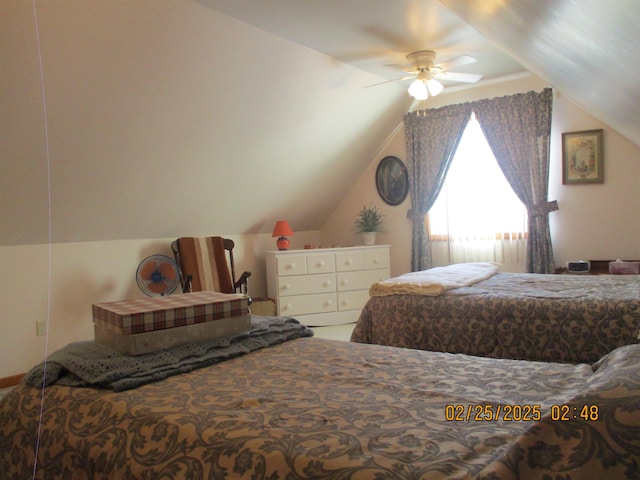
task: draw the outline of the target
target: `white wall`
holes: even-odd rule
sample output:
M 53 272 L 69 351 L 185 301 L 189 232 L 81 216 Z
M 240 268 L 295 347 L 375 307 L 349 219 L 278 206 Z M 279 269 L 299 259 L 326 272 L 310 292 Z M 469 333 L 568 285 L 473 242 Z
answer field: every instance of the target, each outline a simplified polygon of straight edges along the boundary
M 558 95 L 554 105 L 553 132 L 551 149 L 553 153 L 550 180 L 550 198 L 558 200 L 560 210 L 550 215 L 550 223 L 553 240 L 556 263 L 562 265 L 569 260 L 601 260 L 621 258 L 626 259 L 640 259 L 640 190 L 637 183 L 640 178 L 640 147 L 585 112 L 562 95 Z M 604 144 L 604 174 L 605 180 L 603 184 L 562 185 L 561 132 L 587 130 L 603 128 Z
M 93 338 L 91 304 L 142 296 L 135 283 L 135 271 L 140 261 L 152 253 L 170 254 L 169 245 L 172 238 L 157 239 L 62 243 L 0 247 L 0 264 L 4 268 L 0 284 L 0 351 L 4 359 L 0 364 L 0 378 L 23 373 L 50 352 L 72 341 Z M 640 251 L 637 240 L 640 236 L 640 191 L 634 183 L 640 176 L 640 148 L 589 115 L 560 95 L 554 101 L 551 154 L 550 199 L 557 199 L 561 209 L 550 216 L 556 262 L 559 266 L 569 259 L 640 259 Z M 391 244 L 392 276 L 408 271 L 410 267 L 411 225 L 405 214 L 410 207 L 410 199 L 395 207 L 388 206 L 379 198 L 375 185 L 375 170 L 380 159 L 387 155 L 395 155 L 406 161 L 403 129 L 399 128 L 370 163 L 319 231 L 299 232 L 291 239 L 293 250 L 309 243 L 321 246 L 352 245 L 361 243 L 361 239 L 354 234 L 353 219 L 363 205 L 376 204 L 385 216 L 386 233 L 379 234 L 378 243 Z M 604 128 L 605 183 L 601 185 L 562 185 L 561 150 L 561 132 Z M 275 241 L 269 234 L 252 235 L 228 235 L 236 241 L 236 261 L 239 270 L 251 270 L 250 288 L 253 296 L 266 296 L 264 251 L 274 249 Z M 507 84 L 488 86 L 475 93 L 463 91 L 436 98 L 441 104 L 545 88 L 538 79 L 524 79 Z M 48 336 L 36 337 L 35 324 L 37 320 L 49 320 Z
M 238 268 L 252 270 L 251 291 L 254 296 L 266 296 L 264 251 L 273 248 L 274 240 L 266 232 L 282 212 L 293 212 L 310 227 L 292 238 L 292 249 L 308 243 L 325 246 L 360 244 L 352 229 L 354 216 L 364 204 L 377 203 L 385 215 L 386 231 L 377 242 L 392 245 L 392 274 L 409 270 L 410 223 L 405 216 L 411 200 L 393 208 L 380 201 L 374 183 L 376 164 L 387 154 L 406 159 L 402 127 L 384 143 L 389 128 L 378 120 L 389 114 L 399 127 L 406 95 L 398 90 L 360 88 L 374 81 L 366 74 L 225 17 L 192 2 L 163 2 L 153 16 L 147 13 L 160 4 L 154 0 L 123 2 L 72 0 L 65 2 L 35 1 L 39 14 L 51 142 L 51 178 L 47 177 L 40 81 L 31 1 L 3 2 L 1 51 L 5 76 L 0 74 L 2 139 L 0 224 L 7 239 L 0 248 L 0 355 L 0 378 L 23 373 L 49 352 L 71 341 L 92 338 L 91 304 L 141 296 L 134 282 L 138 262 L 151 253 L 169 253 L 170 234 L 221 234 L 236 239 Z M 639 148 L 558 95 L 555 105 L 550 198 L 559 200 L 561 211 L 550 215 L 557 262 L 578 258 L 637 258 L 638 219 L 636 178 L 640 172 Z M 562 186 L 561 182 L 560 132 L 594 128 L 605 129 L 605 185 Z M 544 83 L 531 78 L 439 95 L 425 104 L 429 107 L 542 88 Z M 255 57 L 279 68 L 262 69 L 260 81 L 270 96 L 251 88 L 253 80 L 242 68 Z M 332 185 L 347 182 L 363 171 L 319 230 L 315 230 L 336 200 Z M 246 142 L 246 118 L 262 135 L 262 143 Z M 36 338 L 35 321 L 49 320 L 49 335 Z M 313 77 L 314 96 L 308 97 L 306 77 Z M 183 201 L 197 199 L 204 206 L 185 208 Z M 139 98 L 127 93 L 131 81 L 138 87 Z M 356 129 L 340 142 L 335 139 L 347 128 Z M 48 212 L 53 208 L 53 230 L 48 230 Z M 232 227 L 240 216 L 248 228 Z M 209 191 L 219 191 L 219 197 L 203 199 Z M 165 201 L 161 209 L 154 201 L 159 193 Z M 252 97 L 233 93 L 251 89 Z M 294 184 L 295 196 L 284 196 Z M 52 233 L 54 244 L 46 244 L 47 235 Z M 364 146 L 359 140 L 375 138 Z M 304 228 L 292 221 L 294 231 Z M 157 187 L 175 184 L 174 190 Z M 52 205 L 47 201 L 52 186 Z
M 146 254 L 168 252 L 170 239 L 182 235 L 226 235 L 238 241 L 237 266 L 254 271 L 250 282 L 252 295 L 266 296 L 263 251 L 274 247 L 269 233 L 276 219 L 287 218 L 296 232 L 292 245 L 319 244 L 317 229 L 368 162 L 408 102 L 401 88 L 361 89 L 380 78 L 216 12 L 192 0 L 8 0 L 0 0 L 0 264 L 4 273 L 0 290 L 0 378 L 24 372 L 50 350 L 70 341 L 92 338 L 91 304 L 141 296 L 134 283 L 135 268 Z M 35 337 L 35 321 L 49 318 L 50 328 L 48 337 Z
M 160 239 L 83 242 L 0 247 L 0 262 L 3 272 L 0 283 L 0 350 L 2 357 L 0 364 L 0 378 L 24 373 L 45 357 L 46 352 L 52 352 L 73 341 L 94 339 L 91 304 L 112 301 L 144 297 L 136 283 L 135 276 L 138 263 L 151 254 L 163 254 L 171 256 L 170 243 L 172 238 Z M 249 282 L 250 294 L 255 297 L 266 297 L 266 288 L 264 251 L 276 250 L 275 241 L 270 234 L 254 235 L 225 235 L 235 241 L 234 255 L 237 275 L 246 269 L 252 272 Z M 302 248 L 305 243 L 319 244 L 319 232 L 296 232 L 291 239 L 291 248 Z M 36 321 L 48 321 L 48 335 L 36 337 Z
M 354 221 L 358 212 L 366 205 L 376 205 L 383 215 L 384 232 L 377 234 L 376 244 L 391 244 L 391 273 L 393 277 L 410 270 L 410 262 L 411 222 L 406 218 L 406 214 L 411 204 L 409 196 L 398 206 L 390 206 L 383 201 L 378 194 L 375 182 L 375 175 L 378 163 L 383 158 L 390 155 L 397 156 L 406 164 L 404 129 L 400 126 L 397 131 L 358 179 L 351 190 L 321 228 L 320 234 L 322 246 L 340 246 L 357 245 L 363 243 L 361 236 L 355 233 Z
M 0 364 L 0 378 L 25 372 L 50 352 L 72 341 L 93 338 L 91 304 L 142 296 L 135 283 L 135 271 L 140 261 L 152 253 L 169 253 L 170 238 L 159 239 L 82 242 L 0 247 L 0 262 L 4 273 L 0 282 L 0 351 L 4 359 Z M 569 259 L 640 259 L 640 251 L 637 240 L 640 236 L 640 191 L 634 183 L 640 176 L 640 148 L 589 115 L 558 94 L 554 102 L 551 154 L 550 199 L 557 199 L 561 209 L 550 216 L 556 262 L 559 266 Z M 353 219 L 363 205 L 376 204 L 385 216 L 386 233 L 379 234 L 378 243 L 391 244 L 392 276 L 408 271 L 410 267 L 411 225 L 405 214 L 410 207 L 410 199 L 395 207 L 388 206 L 379 198 L 375 185 L 375 170 L 380 159 L 387 155 L 395 155 L 406 161 L 403 129 L 399 128 L 355 182 L 352 188 L 319 231 L 299 232 L 291 239 L 293 250 L 309 243 L 321 246 L 352 245 L 362 243 L 353 228 Z M 605 183 L 601 185 L 562 185 L 561 150 L 561 132 L 604 128 Z M 238 270 L 251 270 L 250 288 L 253 296 L 266 296 L 264 251 L 274 249 L 275 241 L 269 234 L 253 235 L 228 235 L 236 241 L 236 260 Z M 536 79 L 524 79 L 508 85 L 485 87 L 486 92 L 477 93 L 478 98 L 544 88 Z M 49 321 L 49 335 L 36 337 L 35 322 L 44 319 Z M 465 91 L 449 95 L 448 101 L 465 101 L 475 99 Z
M 556 266 L 563 266 L 566 261 L 580 259 L 640 259 L 640 190 L 635 183 L 640 177 L 640 147 L 608 127 L 556 92 L 553 109 L 549 189 L 549 200 L 557 200 L 561 210 L 550 214 L 550 223 Z M 406 163 L 404 128 L 399 128 L 397 133 L 379 153 L 355 183 L 352 189 L 322 227 L 320 233 L 323 244 L 350 244 L 359 242 L 352 227 L 356 214 L 363 204 L 375 204 L 383 211 L 387 225 L 387 233 L 379 235 L 378 243 L 391 244 L 392 276 L 410 271 L 411 224 L 406 215 L 412 204 L 409 197 L 399 206 L 387 206 L 378 195 L 375 184 L 375 172 L 378 162 L 387 155 L 396 155 Z M 597 129 L 604 129 L 605 184 L 562 185 L 562 170 L 561 137 L 563 132 Z M 442 95 L 426 102 L 421 108 L 436 108 L 443 105 L 494 97 L 533 90 L 540 91 L 547 86 L 534 76 Z
M 156 238 L 215 230 L 247 234 L 268 233 L 276 219 L 285 217 L 299 230 L 316 230 L 377 150 L 409 102 L 402 88 L 362 89 L 380 78 L 224 15 L 191 0 L 0 0 L 0 245 L 14 245 Z M 48 214 L 52 216 L 52 229 L 47 229 Z M 226 207 L 233 201 L 233 215 Z

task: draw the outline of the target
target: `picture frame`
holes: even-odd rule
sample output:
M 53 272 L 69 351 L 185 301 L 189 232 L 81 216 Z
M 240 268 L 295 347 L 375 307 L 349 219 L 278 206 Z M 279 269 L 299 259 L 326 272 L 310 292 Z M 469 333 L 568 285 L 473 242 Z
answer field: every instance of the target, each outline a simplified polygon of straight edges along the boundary
M 563 184 L 577 184 L 604 183 L 603 129 L 597 129 L 595 130 L 590 130 L 571 132 L 566 132 L 562 134 L 562 152 L 563 174 Z
M 375 177 L 376 185 L 379 194 L 385 203 L 394 206 L 401 204 L 405 199 L 409 190 L 409 178 L 407 169 L 402 161 L 397 156 L 386 156 L 378 164 Z

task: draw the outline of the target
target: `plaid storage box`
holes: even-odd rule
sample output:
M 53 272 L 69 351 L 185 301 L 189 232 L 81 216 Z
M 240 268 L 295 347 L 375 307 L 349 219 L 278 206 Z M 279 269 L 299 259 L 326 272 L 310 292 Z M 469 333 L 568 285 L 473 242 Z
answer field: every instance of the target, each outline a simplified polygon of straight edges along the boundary
M 92 306 L 94 323 L 106 329 L 123 334 L 136 334 L 241 316 L 248 314 L 248 300 L 246 296 L 238 294 L 226 294 L 210 291 L 188 293 L 158 297 L 154 297 L 96 304 Z
M 237 294 L 223 294 L 216 292 L 195 292 L 170 296 L 139 299 L 96 304 L 92 306 L 96 342 L 109 346 L 126 354 L 137 355 L 196 341 L 227 336 L 249 330 L 251 325 L 247 296 Z

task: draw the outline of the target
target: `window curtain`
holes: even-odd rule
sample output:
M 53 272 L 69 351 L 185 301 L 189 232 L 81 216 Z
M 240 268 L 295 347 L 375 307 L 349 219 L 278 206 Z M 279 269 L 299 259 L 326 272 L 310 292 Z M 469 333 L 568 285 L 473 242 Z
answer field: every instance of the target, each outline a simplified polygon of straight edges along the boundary
M 451 161 L 471 114 L 471 103 L 458 104 L 433 109 L 407 113 L 404 120 L 408 169 L 410 178 L 410 191 L 412 206 L 407 215 L 412 220 L 412 272 L 431 268 L 431 251 L 429 238 L 425 228 L 425 216 L 435 201 L 442 186 Z
M 533 92 L 477 101 L 473 103 L 473 109 L 497 161 L 506 178 L 527 209 L 528 219 L 527 270 L 533 273 L 553 273 L 555 267 L 548 218 L 549 213 L 559 209 L 556 201 L 548 202 L 548 183 L 550 142 L 552 107 L 552 90 L 548 88 L 539 93 Z

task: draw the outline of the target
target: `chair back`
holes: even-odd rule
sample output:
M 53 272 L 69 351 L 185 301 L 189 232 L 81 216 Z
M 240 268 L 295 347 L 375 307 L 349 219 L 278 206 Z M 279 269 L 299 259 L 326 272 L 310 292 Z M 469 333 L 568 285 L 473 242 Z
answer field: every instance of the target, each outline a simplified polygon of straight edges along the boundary
M 235 293 L 234 281 L 229 270 L 223 238 L 219 236 L 211 237 L 182 237 L 177 239 L 172 246 L 176 260 L 180 268 L 183 286 L 186 286 L 187 279 L 191 277 L 191 284 L 190 291 L 215 291 L 223 293 Z

